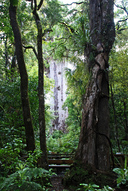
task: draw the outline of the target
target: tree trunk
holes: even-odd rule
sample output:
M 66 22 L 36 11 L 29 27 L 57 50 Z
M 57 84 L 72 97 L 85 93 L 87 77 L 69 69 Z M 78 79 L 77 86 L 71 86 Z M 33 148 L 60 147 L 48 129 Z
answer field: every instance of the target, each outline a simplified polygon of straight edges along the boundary
M 7 72 L 8 62 L 9 64 L 8 59 L 8 54 L 7 41 L 7 35 L 5 38 L 5 67 L 6 79 L 7 77 Z
M 40 164 L 40 166 L 46 169 L 48 168 L 47 153 L 46 140 L 46 136 L 45 129 L 46 131 L 45 118 L 45 105 L 44 88 L 44 65 L 43 60 L 42 43 L 42 27 L 40 19 L 38 13 L 37 15 L 37 10 L 36 3 L 33 12 L 34 17 L 36 24 L 38 33 L 37 38 L 37 45 L 38 69 L 38 87 L 39 105 L 39 120 L 40 138 L 40 146 L 42 153 Z M 41 1 L 39 4 L 41 8 Z M 43 4 L 43 1 L 42 2 Z
M 29 100 L 28 95 L 28 77 L 26 68 L 24 58 L 22 46 L 21 36 L 17 21 L 16 16 L 16 9 L 18 8 L 11 3 L 13 1 L 10 1 L 9 13 L 10 17 L 10 21 L 14 35 L 16 51 L 17 60 L 20 73 L 21 81 L 21 86 L 20 84 L 21 92 L 21 97 L 23 113 L 24 122 L 25 128 L 26 138 L 27 150 L 32 151 L 35 149 L 35 144 L 34 133 L 32 121 L 30 110 Z
M 82 123 L 79 142 L 78 148 L 76 154 L 76 159 L 82 162 L 84 166 L 90 165 L 95 168 L 101 170 L 106 171 L 110 169 L 110 154 L 109 150 L 110 145 L 109 134 L 109 109 L 108 105 L 109 97 L 109 87 L 108 74 L 108 70 L 109 64 L 108 66 L 109 53 L 112 47 L 114 41 L 115 35 L 114 25 L 113 18 L 113 0 L 89 0 L 90 22 L 90 26 L 91 42 L 87 46 L 85 51 L 89 69 L 91 75 L 89 84 L 87 88 L 83 106 Z

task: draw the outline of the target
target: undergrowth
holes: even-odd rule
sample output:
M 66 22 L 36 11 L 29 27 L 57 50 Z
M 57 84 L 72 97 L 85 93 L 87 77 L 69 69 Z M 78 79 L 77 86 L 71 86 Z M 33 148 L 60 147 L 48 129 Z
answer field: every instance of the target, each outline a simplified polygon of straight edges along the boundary
M 47 190 L 47 187 L 50 187 L 50 178 L 52 174 L 52 172 L 41 168 L 37 168 L 38 167 L 34 168 L 25 168 L 14 173 L 8 176 L 7 178 L 3 177 L 0 178 L 0 191 L 24 191 L 42 191 Z
M 72 167 L 65 175 L 63 182 L 65 186 L 74 186 L 78 188 L 79 188 L 79 190 L 89 190 L 87 189 L 92 185 L 98 185 L 100 190 L 102 188 L 103 188 L 108 185 L 111 187 L 115 187 L 116 185 L 116 177 L 114 173 L 103 174 L 98 172 L 91 168 L 92 167 L 88 165 L 85 170 L 83 167 L 83 166 L 78 163 L 72 166 Z M 86 189 L 83 188 L 86 187 L 87 187 Z M 91 189 L 94 190 L 94 188 Z M 80 185 L 81 183 L 81 187 Z

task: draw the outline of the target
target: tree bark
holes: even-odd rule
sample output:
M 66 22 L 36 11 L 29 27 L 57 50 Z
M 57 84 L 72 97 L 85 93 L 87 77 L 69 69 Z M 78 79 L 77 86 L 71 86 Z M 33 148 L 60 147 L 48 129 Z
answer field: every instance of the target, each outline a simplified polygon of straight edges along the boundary
M 108 70 L 109 64 L 108 66 L 109 53 L 112 47 L 114 41 L 115 35 L 113 16 L 113 0 L 89 0 L 90 22 L 90 28 L 91 42 L 87 46 L 85 50 L 87 62 L 88 62 L 88 67 L 91 75 L 88 87 L 87 88 L 83 106 L 82 123 L 79 142 L 78 148 L 76 154 L 76 159 L 82 162 L 84 166 L 90 165 L 95 168 L 101 170 L 106 171 L 110 169 L 110 154 L 109 149 L 110 151 L 109 128 L 109 109 L 108 105 L 109 97 L 109 87 L 108 74 Z
M 21 97 L 23 113 L 23 116 L 25 128 L 26 138 L 27 150 L 32 151 L 35 149 L 35 144 L 34 133 L 32 121 L 32 117 L 31 117 L 29 101 L 28 94 L 28 77 L 26 68 L 24 58 L 22 46 L 22 43 L 21 36 L 19 28 L 16 17 L 16 12 L 17 8 L 15 5 L 14 7 L 11 0 L 10 2 L 9 13 L 10 17 L 10 21 L 14 35 L 16 51 L 17 60 L 20 74 L 21 82 L 20 89 L 21 87 Z
M 47 153 L 46 140 L 46 136 L 45 129 L 46 131 L 45 118 L 45 104 L 44 87 L 44 66 L 43 59 L 42 42 L 42 27 L 40 19 L 38 14 L 37 11 L 41 6 L 43 2 L 44 1 L 40 1 L 39 5 L 37 8 L 36 0 L 35 2 L 33 12 L 34 17 L 36 24 L 38 33 L 37 36 L 37 49 L 38 67 L 38 87 L 39 105 L 39 120 L 40 138 L 40 146 L 42 153 L 41 159 L 40 162 L 40 166 L 46 169 L 48 169 Z

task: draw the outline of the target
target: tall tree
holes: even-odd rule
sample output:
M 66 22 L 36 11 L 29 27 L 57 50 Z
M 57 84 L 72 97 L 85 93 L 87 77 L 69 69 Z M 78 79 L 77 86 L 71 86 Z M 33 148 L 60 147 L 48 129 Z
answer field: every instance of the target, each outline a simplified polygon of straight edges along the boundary
M 10 24 L 11 24 L 14 35 L 16 51 L 17 60 L 20 74 L 21 82 L 20 89 L 21 87 L 21 95 L 23 114 L 25 128 L 26 138 L 27 150 L 32 151 L 35 149 L 35 143 L 33 126 L 32 121 L 32 117 L 31 117 L 29 101 L 28 94 L 28 77 L 26 68 L 24 58 L 22 46 L 22 43 L 21 36 L 17 20 L 16 15 L 17 8 L 18 2 L 17 0 L 16 1 L 10 0 L 9 14 L 10 18 Z
M 85 97 L 84 102 L 82 118 L 82 122 L 79 143 L 78 148 L 76 154 L 76 159 L 81 161 L 85 168 L 88 164 L 93 167 L 100 170 L 106 171 L 110 169 L 110 154 L 109 149 L 110 151 L 109 138 L 109 109 L 108 105 L 109 97 L 109 91 L 108 70 L 109 66 L 108 62 L 109 58 L 109 54 L 113 44 L 115 37 L 115 30 L 113 18 L 113 6 L 114 0 L 89 0 L 89 9 L 90 31 L 90 35 L 91 40 L 85 48 L 85 52 L 89 70 L 91 75 L 89 84 L 87 88 Z
M 45 118 L 45 104 L 44 87 L 44 63 L 43 59 L 42 42 L 42 35 L 43 37 L 42 30 L 42 26 L 41 21 L 37 12 L 41 7 L 43 3 L 43 0 L 40 1 L 38 5 L 37 6 L 37 1 L 35 0 L 34 3 L 31 0 L 31 5 L 34 18 L 36 23 L 37 29 L 37 50 L 38 68 L 38 87 L 39 105 L 39 120 L 40 138 L 40 148 L 42 152 L 40 164 L 43 168 L 48 168 L 47 153 L 46 140 L 46 136 L 45 129 L 46 131 Z

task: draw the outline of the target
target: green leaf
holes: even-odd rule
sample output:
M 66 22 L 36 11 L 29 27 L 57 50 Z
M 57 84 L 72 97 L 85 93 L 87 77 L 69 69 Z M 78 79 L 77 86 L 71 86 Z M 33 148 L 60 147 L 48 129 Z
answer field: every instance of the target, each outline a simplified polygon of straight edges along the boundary
M 122 184 L 126 184 L 126 179 L 122 179 L 122 183 L 121 181 Z
M 85 187 L 84 188 L 88 187 L 88 184 L 81 183 L 80 185 Z
M 113 171 L 119 175 L 124 175 L 124 170 L 120 168 L 114 168 Z
M 117 180 L 117 184 L 120 184 L 122 181 L 122 177 L 119 177 Z
M 99 188 L 99 185 L 93 184 L 92 183 L 92 187 L 95 188 Z

